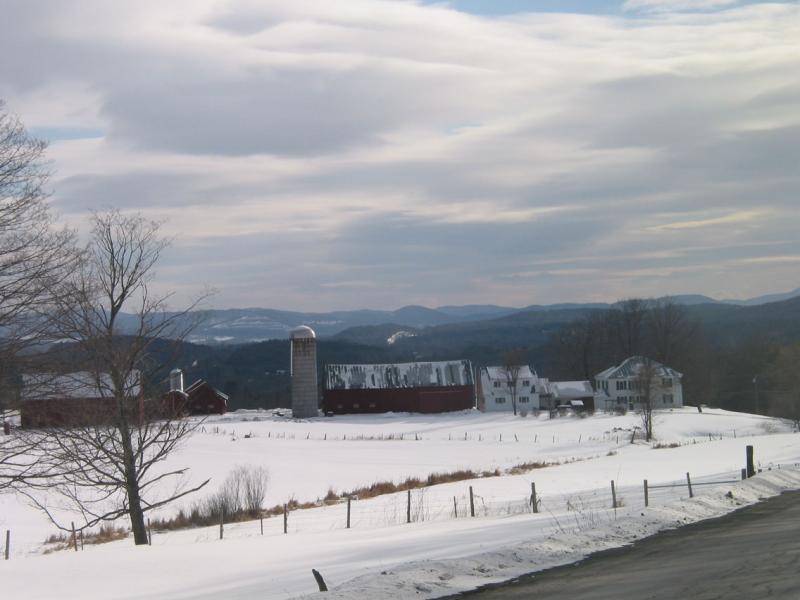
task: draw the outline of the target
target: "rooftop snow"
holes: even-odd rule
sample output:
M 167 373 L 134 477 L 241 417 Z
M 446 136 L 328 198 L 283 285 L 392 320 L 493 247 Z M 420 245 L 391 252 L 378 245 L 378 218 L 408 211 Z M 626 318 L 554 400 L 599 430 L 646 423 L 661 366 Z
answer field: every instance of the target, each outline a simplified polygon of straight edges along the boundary
M 472 372 L 469 360 L 454 361 L 382 364 L 335 364 L 325 366 L 325 381 L 326 389 L 385 389 L 427 387 L 453 387 L 473 384 Z
M 596 375 L 597 378 L 608 379 L 620 379 L 624 378 L 635 377 L 644 363 L 649 360 L 651 365 L 655 368 L 656 375 L 662 377 L 670 377 L 681 378 L 682 374 L 656 361 L 640 356 L 634 356 L 627 359 L 618 366 L 607 369 Z
M 24 374 L 22 378 L 23 385 L 21 395 L 22 401 L 65 399 L 114 398 L 113 387 L 110 375 L 106 373 L 98 374 L 86 371 L 80 371 L 61 375 L 50 373 Z M 137 397 L 140 393 L 140 383 L 141 375 L 139 371 L 134 371 L 130 374 L 126 388 L 126 392 L 129 397 Z

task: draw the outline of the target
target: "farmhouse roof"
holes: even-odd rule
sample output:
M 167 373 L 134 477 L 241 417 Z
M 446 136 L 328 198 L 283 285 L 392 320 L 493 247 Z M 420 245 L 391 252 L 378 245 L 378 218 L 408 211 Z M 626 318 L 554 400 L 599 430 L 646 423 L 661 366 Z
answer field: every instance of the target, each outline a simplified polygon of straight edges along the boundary
M 325 389 L 386 389 L 428 387 L 451 387 L 473 385 L 471 364 L 466 360 L 425 362 L 386 364 L 334 364 L 325 366 Z
M 590 382 L 585 380 L 583 381 L 571 381 L 551 382 L 550 385 L 552 391 L 555 396 L 559 398 L 575 398 L 587 396 L 592 396 L 594 392 Z
M 497 380 L 506 381 L 508 380 L 507 373 L 507 368 L 502 366 L 488 366 L 483 369 L 491 380 Z M 535 378 L 537 376 L 528 365 L 520 365 L 517 377 L 518 380 Z
M 637 376 L 642 366 L 648 361 L 655 370 L 657 376 L 681 378 L 682 374 L 677 371 L 658 362 L 641 356 L 632 356 L 622 362 L 619 366 L 611 367 L 596 375 L 596 378 L 603 379 L 623 379 Z

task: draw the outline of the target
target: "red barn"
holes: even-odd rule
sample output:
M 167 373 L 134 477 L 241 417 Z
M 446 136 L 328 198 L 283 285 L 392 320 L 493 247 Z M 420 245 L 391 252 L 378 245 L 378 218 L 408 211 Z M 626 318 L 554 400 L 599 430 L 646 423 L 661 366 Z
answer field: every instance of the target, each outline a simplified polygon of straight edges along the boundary
M 98 374 L 84 371 L 65 374 L 42 373 L 23 375 L 20 403 L 21 427 L 26 428 L 51 427 L 73 427 L 95 425 L 110 422 L 117 409 L 113 394 L 113 388 L 110 376 L 106 373 Z M 126 387 L 127 407 L 131 415 L 142 414 L 144 407 L 140 381 L 141 375 L 137 370 L 130 373 Z
M 187 397 L 186 404 L 187 413 L 194 415 L 201 414 L 223 414 L 227 411 L 228 405 L 228 396 L 215 388 L 203 380 L 198 380 L 185 389 L 185 393 Z
M 436 413 L 469 409 L 474 407 L 475 395 L 473 372 L 468 360 L 455 361 L 360 365 L 326 365 L 323 398 L 323 409 L 326 414 L 337 414 L 403 412 Z

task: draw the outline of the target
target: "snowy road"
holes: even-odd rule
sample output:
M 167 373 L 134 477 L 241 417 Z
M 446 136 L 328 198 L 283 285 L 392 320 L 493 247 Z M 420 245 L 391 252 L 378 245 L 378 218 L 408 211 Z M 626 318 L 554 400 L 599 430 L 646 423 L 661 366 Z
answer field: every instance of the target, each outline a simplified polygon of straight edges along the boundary
M 716 519 L 661 533 L 624 548 L 602 552 L 577 565 L 568 565 L 521 578 L 519 581 L 450 597 L 466 600 L 509 600 L 535 598 L 539 600 L 608 600 L 626 598 L 708 600 L 722 598 L 729 600 L 751 600 L 759 598 L 772 598 L 776 600 L 796 600 L 800 595 L 800 492 L 789 492 Z

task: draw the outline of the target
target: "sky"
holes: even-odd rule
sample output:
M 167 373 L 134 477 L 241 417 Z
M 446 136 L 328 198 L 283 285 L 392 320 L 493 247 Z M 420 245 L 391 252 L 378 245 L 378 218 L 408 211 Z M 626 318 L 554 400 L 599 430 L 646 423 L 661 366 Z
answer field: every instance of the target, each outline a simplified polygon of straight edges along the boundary
M 113 206 L 159 220 L 173 243 L 160 264 L 155 285 L 175 292 L 176 307 L 209 286 L 218 291 L 207 306 L 319 310 L 490 303 L 514 306 L 699 292 L 719 298 L 742 298 L 800 287 L 800 3 L 705 0 L 456 0 L 448 3 L 401 0 L 157 0 L 5 0 L 0 28 L 0 96 L 34 134 L 50 141 L 52 205 L 60 221 L 84 231 L 89 210 Z

